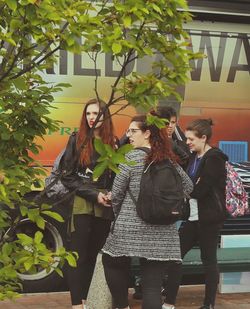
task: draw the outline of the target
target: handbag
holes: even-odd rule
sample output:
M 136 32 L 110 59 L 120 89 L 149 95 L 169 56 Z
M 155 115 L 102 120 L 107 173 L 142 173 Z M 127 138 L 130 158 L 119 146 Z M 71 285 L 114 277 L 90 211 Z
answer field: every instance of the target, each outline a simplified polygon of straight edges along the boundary
M 61 180 L 62 174 L 61 170 L 59 168 L 61 160 L 64 154 L 65 150 L 63 150 L 56 158 L 56 159 L 53 165 L 51 173 L 45 180 L 45 192 L 48 197 L 55 200 L 62 199 L 65 195 L 69 193 L 69 189 L 64 186 Z

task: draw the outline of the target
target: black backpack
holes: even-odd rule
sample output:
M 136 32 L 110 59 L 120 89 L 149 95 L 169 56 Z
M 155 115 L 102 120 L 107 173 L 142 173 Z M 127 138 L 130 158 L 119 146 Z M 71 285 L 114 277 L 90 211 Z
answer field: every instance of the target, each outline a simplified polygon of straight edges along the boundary
M 130 195 L 136 206 L 137 215 L 146 222 L 151 224 L 166 225 L 173 223 L 182 218 L 182 210 L 184 203 L 184 196 L 181 176 L 179 174 L 173 164 L 168 160 L 164 160 L 156 163 L 152 162 L 145 166 L 141 179 L 139 196 L 137 202 L 129 189 Z

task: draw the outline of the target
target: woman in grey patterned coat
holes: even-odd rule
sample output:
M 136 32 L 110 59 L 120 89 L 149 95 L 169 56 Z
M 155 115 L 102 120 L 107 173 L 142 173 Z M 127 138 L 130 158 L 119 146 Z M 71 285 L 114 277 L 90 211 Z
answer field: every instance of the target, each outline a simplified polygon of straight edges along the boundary
M 140 188 L 140 182 L 145 163 L 150 162 L 154 160 L 159 162 L 165 159 L 170 159 L 174 162 L 176 161 L 175 156 L 172 152 L 170 143 L 167 136 L 165 129 L 159 129 L 153 125 L 147 125 L 146 120 L 146 116 L 134 116 L 127 132 L 130 143 L 136 148 L 127 154 L 127 159 L 137 163 L 134 165 L 120 164 L 120 172 L 115 178 L 112 191 L 112 203 L 116 217 L 115 223 L 109 235 L 103 248 L 103 261 L 106 279 L 113 297 L 115 308 L 128 308 L 128 292 L 130 269 L 130 263 L 131 257 L 139 257 L 140 261 L 142 276 L 142 309 L 160 309 L 162 305 L 161 300 L 161 287 L 163 278 L 166 273 L 168 267 L 173 263 L 181 263 L 180 248 L 178 232 L 175 224 L 167 225 L 155 225 L 144 222 L 137 214 L 135 205 L 132 200 L 128 191 L 128 187 L 137 200 Z M 148 154 L 143 150 L 139 148 L 144 147 L 152 150 Z

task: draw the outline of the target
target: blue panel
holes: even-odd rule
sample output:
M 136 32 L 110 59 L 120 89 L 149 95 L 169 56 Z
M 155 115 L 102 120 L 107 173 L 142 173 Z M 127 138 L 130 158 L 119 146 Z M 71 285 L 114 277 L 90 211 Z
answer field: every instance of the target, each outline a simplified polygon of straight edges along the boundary
M 224 153 L 228 155 L 229 159 L 229 161 L 234 162 L 243 162 L 248 160 L 248 142 L 236 141 L 220 141 L 219 143 L 219 147 Z

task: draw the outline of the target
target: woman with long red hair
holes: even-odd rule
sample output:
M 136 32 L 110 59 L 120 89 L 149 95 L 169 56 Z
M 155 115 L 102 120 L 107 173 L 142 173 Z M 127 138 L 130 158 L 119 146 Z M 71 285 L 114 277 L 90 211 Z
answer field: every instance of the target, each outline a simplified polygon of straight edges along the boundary
M 127 154 L 127 159 L 136 163 L 134 164 L 120 164 L 120 173 L 116 175 L 113 185 L 112 192 L 112 204 L 116 220 L 112 227 L 109 235 L 103 248 L 103 262 L 106 279 L 113 297 L 115 308 L 128 309 L 128 290 L 130 275 L 130 263 L 131 257 L 139 257 L 142 276 L 142 309 L 161 309 L 162 305 L 161 298 L 161 290 L 162 282 L 168 268 L 173 263 L 181 263 L 181 258 L 178 232 L 175 224 L 163 225 L 159 225 L 147 223 L 138 216 L 133 198 L 137 200 L 140 190 L 140 182 L 145 167 L 145 163 L 160 162 L 167 160 L 177 167 L 178 165 L 165 129 L 160 129 L 154 125 L 148 125 L 144 115 L 138 115 L 133 118 L 126 133 L 134 149 Z M 171 181 L 173 179 L 166 179 L 166 184 Z
M 113 126 L 110 113 L 104 102 L 100 100 L 92 99 L 85 105 L 81 119 L 79 131 L 70 136 L 60 167 L 64 175 L 62 179 L 62 183 L 71 190 L 75 190 L 75 194 L 73 202 L 73 214 L 70 226 L 71 234 L 69 245 L 69 249 L 78 253 L 77 267 L 73 268 L 69 267 L 67 274 L 69 287 L 73 309 L 81 309 L 86 308 L 85 303 L 92 278 L 97 255 L 104 244 L 110 228 L 110 223 L 113 217 L 112 209 L 109 203 L 109 199 L 107 193 L 111 190 L 113 175 L 111 171 L 107 170 L 96 180 L 92 179 L 92 174 L 97 162 L 99 156 L 94 148 L 93 141 L 95 137 L 101 139 L 103 143 L 108 144 L 113 148 L 116 148 L 116 141 L 113 130 Z

